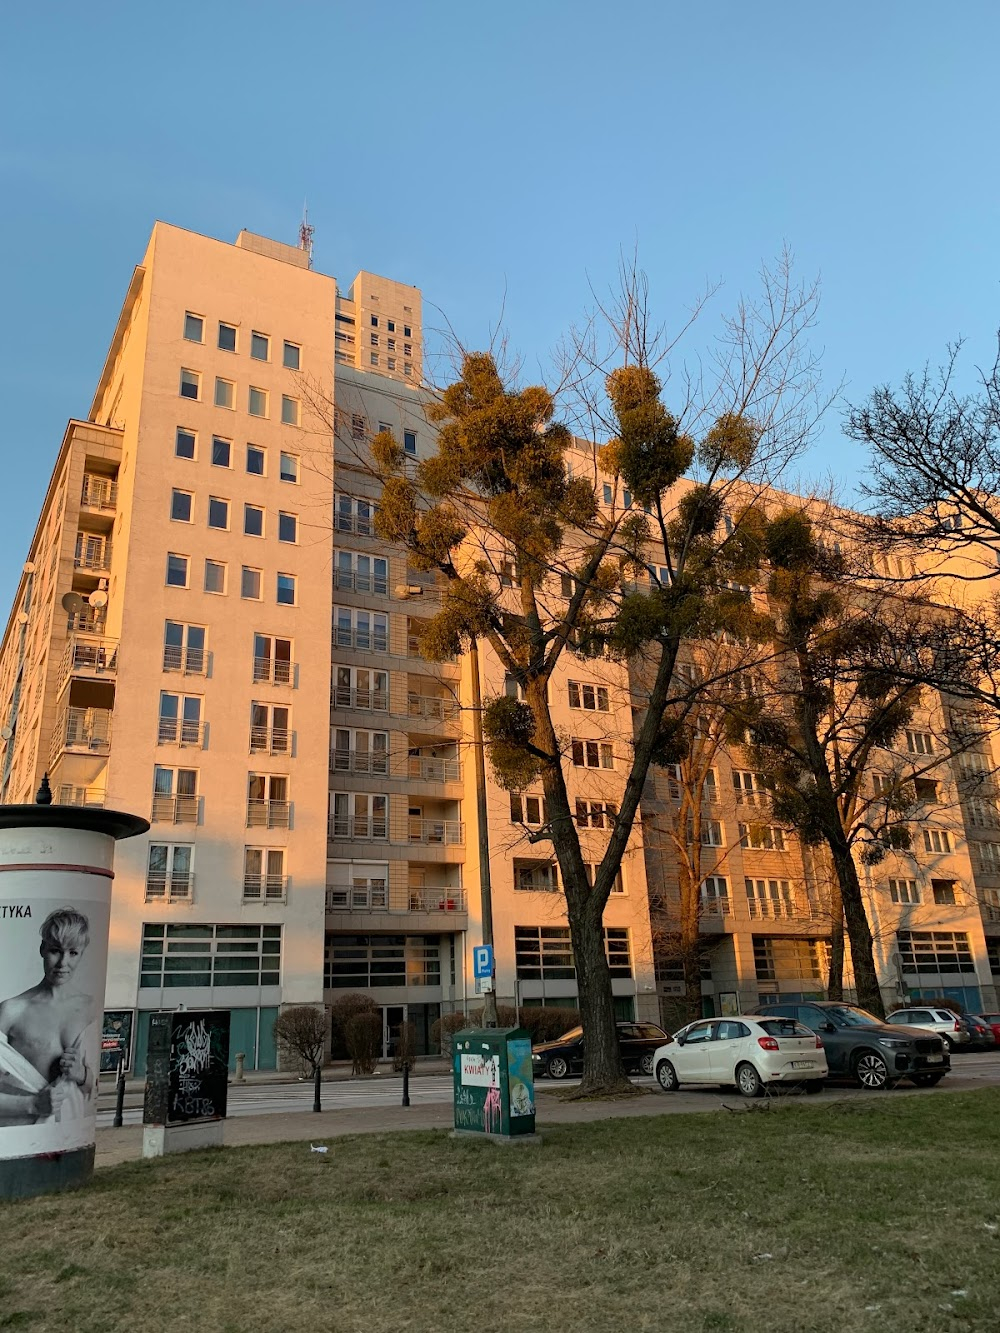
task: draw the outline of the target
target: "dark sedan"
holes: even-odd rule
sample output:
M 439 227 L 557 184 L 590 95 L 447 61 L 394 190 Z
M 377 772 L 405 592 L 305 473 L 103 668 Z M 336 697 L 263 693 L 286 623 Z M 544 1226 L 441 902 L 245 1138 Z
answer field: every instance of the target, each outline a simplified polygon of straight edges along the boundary
M 554 1041 L 538 1044 L 533 1047 L 532 1056 L 535 1078 L 543 1074 L 557 1080 L 582 1072 L 584 1056 L 583 1027 L 575 1027 Z M 653 1056 L 656 1049 L 670 1040 L 669 1035 L 652 1023 L 617 1023 L 619 1045 L 626 1071 L 653 1074 Z
M 957 1016 L 959 1021 L 970 1034 L 970 1041 L 963 1049 L 969 1051 L 984 1051 L 996 1049 L 997 1040 L 992 1026 L 983 1016 L 962 1014 Z

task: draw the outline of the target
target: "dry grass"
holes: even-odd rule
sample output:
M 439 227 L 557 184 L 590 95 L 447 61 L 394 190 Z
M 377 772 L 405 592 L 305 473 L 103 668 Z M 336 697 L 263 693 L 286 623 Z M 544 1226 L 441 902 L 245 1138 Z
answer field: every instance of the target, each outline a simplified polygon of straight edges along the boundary
M 346 1333 L 514 1331 L 668 1330 L 672 1333 L 967 1333 L 997 1329 L 1000 1261 L 1000 1089 L 966 1094 L 884 1095 L 846 1103 L 793 1105 L 769 1116 L 670 1115 L 550 1129 L 541 1148 L 504 1149 L 431 1132 L 336 1139 L 323 1156 L 300 1144 L 212 1152 L 108 1169 L 83 1193 L 0 1206 L 0 1328 L 85 1332 L 295 1333 L 300 1330 Z

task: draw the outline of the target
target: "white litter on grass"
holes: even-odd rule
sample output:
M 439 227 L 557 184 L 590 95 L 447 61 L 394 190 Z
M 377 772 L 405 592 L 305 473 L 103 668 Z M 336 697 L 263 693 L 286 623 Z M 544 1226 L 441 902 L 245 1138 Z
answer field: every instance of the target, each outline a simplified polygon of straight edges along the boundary
M 318 1153 L 328 1153 L 328 1146 L 319 1146 L 310 1144 L 310 1148 L 311 1152 Z
M 984 1228 L 992 1232 L 996 1232 L 998 1229 L 998 1224 L 994 1223 L 990 1223 L 986 1222 L 988 1223 L 983 1223 Z
M 876 1313 L 881 1309 L 880 1304 L 872 1304 L 864 1307 L 866 1312 Z
M 763 1252 L 752 1256 L 753 1262 L 759 1262 L 772 1260 L 774 1255 L 769 1252 Z
M 959 1289 L 951 1291 L 951 1296 L 958 1298 L 963 1298 L 967 1297 L 968 1293 L 966 1289 Z

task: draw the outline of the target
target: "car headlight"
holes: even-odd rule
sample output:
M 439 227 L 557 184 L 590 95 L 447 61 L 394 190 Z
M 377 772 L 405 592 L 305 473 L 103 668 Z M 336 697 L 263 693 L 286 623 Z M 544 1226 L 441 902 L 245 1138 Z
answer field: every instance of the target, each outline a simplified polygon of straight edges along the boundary
M 879 1044 L 889 1048 L 904 1048 L 908 1047 L 912 1044 L 909 1039 L 890 1037 L 880 1037 L 878 1040 Z

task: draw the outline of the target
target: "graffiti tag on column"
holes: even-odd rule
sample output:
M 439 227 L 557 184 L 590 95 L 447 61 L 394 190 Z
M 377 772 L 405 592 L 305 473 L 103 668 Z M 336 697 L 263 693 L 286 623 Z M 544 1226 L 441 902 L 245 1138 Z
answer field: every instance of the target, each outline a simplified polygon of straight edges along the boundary
M 188 1118 L 211 1117 L 218 1114 L 214 1099 L 203 1087 L 203 1080 L 211 1066 L 211 1036 L 204 1018 L 191 1022 L 177 1036 L 171 1104 L 172 1115 Z
M 483 1127 L 485 1133 L 500 1133 L 502 1119 L 500 1090 L 498 1086 L 488 1088 L 483 1107 Z

